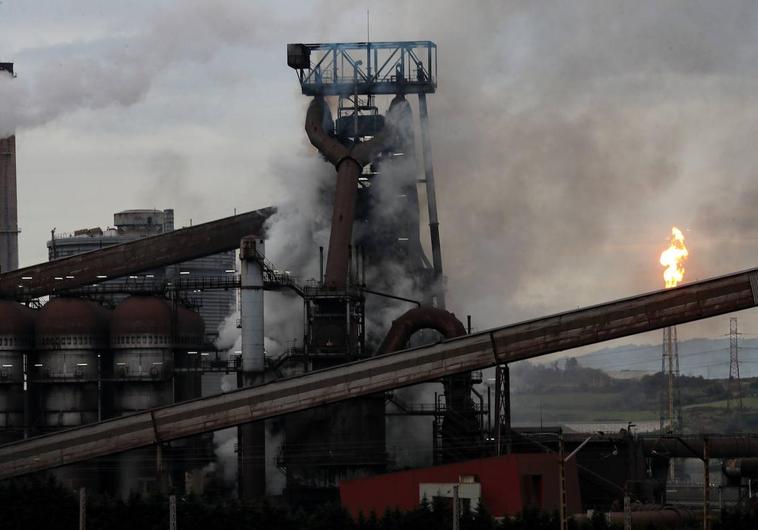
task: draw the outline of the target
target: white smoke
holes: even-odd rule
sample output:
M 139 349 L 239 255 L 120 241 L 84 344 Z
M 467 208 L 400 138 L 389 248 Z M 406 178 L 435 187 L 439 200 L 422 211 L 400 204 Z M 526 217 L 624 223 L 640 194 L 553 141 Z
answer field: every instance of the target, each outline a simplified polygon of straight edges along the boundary
M 274 16 L 264 7 L 239 0 L 223 0 L 211 3 L 200 0 L 189 0 L 171 4 L 161 9 L 156 9 L 134 34 L 118 36 L 96 47 L 64 47 L 58 57 L 53 57 L 28 75 L 23 70 L 16 79 L 0 73 L 0 136 L 6 136 L 20 129 L 35 127 L 80 109 L 99 109 L 111 106 L 130 106 L 142 100 L 150 90 L 158 76 L 176 64 L 184 62 L 207 63 L 221 50 L 232 47 L 250 47 L 269 39 L 276 25 L 279 30 L 296 21 L 290 19 L 271 24 Z

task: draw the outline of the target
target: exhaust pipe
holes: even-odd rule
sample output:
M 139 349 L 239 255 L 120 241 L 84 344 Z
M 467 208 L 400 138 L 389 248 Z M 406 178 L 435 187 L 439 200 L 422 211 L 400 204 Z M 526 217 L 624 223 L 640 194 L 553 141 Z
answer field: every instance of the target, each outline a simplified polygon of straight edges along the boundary
M 388 119 L 384 129 L 368 142 L 356 144 L 351 148 L 346 147 L 325 132 L 323 124 L 328 113 L 323 97 L 317 95 L 310 104 L 306 115 L 305 128 L 310 142 L 337 169 L 337 178 L 330 236 L 324 282 L 327 287 L 342 289 L 347 288 L 348 257 L 348 248 L 351 243 L 358 179 L 364 166 L 368 164 L 392 143 L 395 135 L 391 117 L 397 112 L 398 104 L 405 101 L 403 96 L 395 96 L 387 113 Z

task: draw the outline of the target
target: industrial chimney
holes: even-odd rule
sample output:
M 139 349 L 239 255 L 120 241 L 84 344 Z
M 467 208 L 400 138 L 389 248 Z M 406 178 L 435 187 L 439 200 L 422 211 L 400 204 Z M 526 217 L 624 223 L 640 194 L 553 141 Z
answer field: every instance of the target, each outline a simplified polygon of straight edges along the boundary
M 18 241 L 17 208 L 16 173 L 15 136 L 0 139 L 0 272 L 7 272 L 18 268 Z M 0 75 L 13 75 L 13 63 L 0 63 Z

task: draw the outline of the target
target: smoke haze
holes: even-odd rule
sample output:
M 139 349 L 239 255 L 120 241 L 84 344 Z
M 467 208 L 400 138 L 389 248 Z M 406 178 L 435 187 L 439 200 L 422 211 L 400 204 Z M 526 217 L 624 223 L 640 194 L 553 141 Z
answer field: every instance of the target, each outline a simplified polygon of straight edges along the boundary
M 756 130 L 757 8 L 749 1 L 626 2 L 593 0 L 566 2 L 481 1 L 473 5 L 450 1 L 428 3 L 397 0 L 370 7 L 372 40 L 431 39 L 439 45 L 439 90 L 429 100 L 443 248 L 451 309 L 461 316 L 471 312 L 477 329 L 662 287 L 657 258 L 673 223 L 683 228 L 691 252 L 686 279 L 701 278 L 756 265 L 753 174 Z M 140 195 L 145 179 L 132 189 L 119 183 L 128 175 L 142 175 L 154 157 L 168 151 L 183 159 L 193 192 L 209 197 L 199 207 L 195 222 L 255 207 L 294 201 L 303 215 L 275 226 L 269 253 L 276 265 L 308 278 L 317 275 L 317 246 L 326 244 L 324 213 L 304 198 L 333 183 L 333 172 L 306 143 L 302 125 L 306 101 L 299 93 L 295 77 L 283 62 L 286 42 L 363 41 L 367 6 L 350 2 L 320 2 L 290 6 L 268 3 L 166 1 L 157 5 L 138 4 L 127 12 L 82 14 L 99 22 L 75 24 L 62 13 L 58 25 L 62 30 L 36 42 L 27 30 L 46 16 L 1 5 L 7 31 L 0 37 L 17 61 L 18 79 L 0 79 L 0 131 L 19 127 L 19 191 L 21 198 L 22 256 L 44 256 L 43 236 L 56 224 L 63 228 L 89 225 L 76 216 L 104 217 Z M 95 175 L 108 177 L 114 195 L 92 203 L 92 213 L 59 206 L 86 188 Z M 682 328 L 682 336 L 725 333 L 723 318 Z M 745 314 L 745 327 L 758 327 L 755 316 Z

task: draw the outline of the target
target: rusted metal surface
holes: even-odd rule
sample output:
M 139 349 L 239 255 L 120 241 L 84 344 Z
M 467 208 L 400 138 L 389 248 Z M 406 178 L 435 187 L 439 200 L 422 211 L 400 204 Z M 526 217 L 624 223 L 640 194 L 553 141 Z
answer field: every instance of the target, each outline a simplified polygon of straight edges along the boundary
M 204 432 L 212 431 L 344 400 L 428 381 L 455 374 L 542 355 L 754 307 L 758 300 L 758 291 L 754 291 L 758 269 L 738 273 L 533 320 L 461 337 L 424 347 L 387 354 L 259 386 L 241 389 L 224 394 L 172 405 L 133 415 L 10 444 L 0 447 L 0 478 L 10 477 Z
M 388 114 L 388 124 L 382 131 L 369 141 L 357 144 L 350 150 L 325 132 L 323 125 L 327 108 L 322 97 L 315 97 L 309 106 L 306 116 L 305 127 L 309 140 L 329 162 L 335 165 L 337 176 L 326 269 L 324 281 L 326 285 L 333 288 L 342 289 L 346 288 L 349 256 L 349 247 L 351 243 L 357 193 L 358 180 L 364 166 L 371 162 L 382 150 L 392 143 L 394 133 L 390 118 L 402 104 L 408 105 L 403 97 L 397 96 L 392 100 Z
M 706 435 L 671 435 L 643 438 L 643 447 L 646 454 L 675 458 L 703 458 L 704 441 L 707 437 L 709 457 L 714 458 L 758 457 L 758 434 L 736 434 L 732 435 L 708 434 Z
M 698 514 L 694 511 L 681 507 L 670 506 L 650 505 L 641 504 L 635 506 L 631 513 L 631 522 L 632 528 L 680 528 L 696 520 Z M 624 512 L 607 512 L 603 514 L 607 522 L 620 528 L 624 522 Z M 577 514 L 572 517 L 579 524 L 588 524 L 592 519 L 585 514 Z
M 116 278 L 237 248 L 241 238 L 247 235 L 264 235 L 266 220 L 275 213 L 275 208 L 271 207 L 165 233 L 147 238 L 24 268 L 0 275 L 0 298 L 35 297 L 98 283 L 107 279 Z
M 456 318 L 454 314 L 443 309 L 423 306 L 412 309 L 393 321 L 391 326 L 378 350 L 379 354 L 396 351 L 403 348 L 415 332 L 424 329 L 434 329 L 448 339 L 465 335 L 466 331 L 462 323 Z

